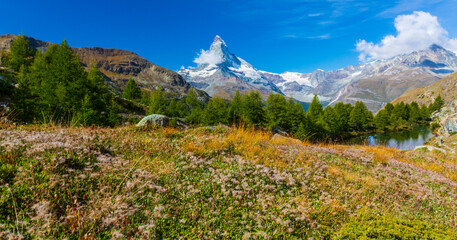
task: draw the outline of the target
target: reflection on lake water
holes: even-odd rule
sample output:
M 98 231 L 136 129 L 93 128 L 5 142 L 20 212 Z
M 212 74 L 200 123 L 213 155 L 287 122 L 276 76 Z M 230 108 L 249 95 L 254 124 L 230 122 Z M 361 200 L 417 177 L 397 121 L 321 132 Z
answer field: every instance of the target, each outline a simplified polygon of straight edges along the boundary
M 394 148 L 401 150 L 411 150 L 418 146 L 424 145 L 433 135 L 429 127 L 427 126 L 418 126 L 410 130 L 398 132 L 392 132 L 359 137 L 350 139 L 348 142 L 350 144 L 366 144 L 372 146 L 381 145 Z

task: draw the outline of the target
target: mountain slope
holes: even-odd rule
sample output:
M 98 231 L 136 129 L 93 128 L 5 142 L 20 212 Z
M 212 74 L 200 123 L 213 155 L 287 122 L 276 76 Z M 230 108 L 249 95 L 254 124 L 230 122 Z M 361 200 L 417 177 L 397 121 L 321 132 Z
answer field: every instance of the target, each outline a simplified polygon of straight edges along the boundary
M 453 73 L 429 86 L 421 88 L 413 89 L 406 92 L 399 97 L 392 101 L 393 104 L 401 102 L 410 103 L 414 100 L 420 104 L 428 104 L 432 103 L 437 96 L 440 95 L 443 97 L 445 104 L 448 104 L 457 98 L 457 72 Z
M 338 96 L 332 100 L 335 102 L 341 101 L 348 102 L 354 102 L 358 100 L 364 101 L 371 110 L 376 111 L 380 109 L 384 104 L 393 100 L 400 96 L 406 91 L 431 85 L 442 78 L 457 70 L 457 57 L 454 53 L 436 45 L 432 45 L 427 49 L 413 52 L 409 54 L 397 56 L 391 59 L 369 63 L 364 65 L 364 69 L 360 75 L 339 91 Z
M 232 96 L 236 89 L 243 90 L 257 89 L 264 93 L 271 91 L 279 92 L 303 102 L 310 102 L 316 93 L 321 100 L 332 104 L 340 101 L 352 103 L 363 101 L 371 111 L 378 111 L 384 104 L 393 100 L 408 90 L 428 86 L 451 73 L 457 70 L 457 55 L 437 45 L 433 45 L 426 49 L 395 57 L 390 59 L 355 65 L 332 71 L 326 71 L 319 69 L 311 73 L 284 72 L 280 74 L 257 70 L 250 64 L 231 53 L 223 40 L 217 35 L 208 53 L 221 57 L 222 61 L 216 64 L 202 64 L 195 68 L 182 69 L 178 72 L 189 82 L 196 87 L 205 90 L 211 95 L 221 95 L 228 98 Z
M 121 91 L 131 76 L 142 88 L 149 90 L 154 90 L 160 85 L 163 90 L 178 96 L 186 95 L 191 86 L 180 75 L 173 71 L 154 64 L 132 52 L 118 49 L 107 49 L 96 47 L 84 47 L 78 48 L 72 47 L 72 49 L 79 57 L 82 64 L 87 68 L 95 61 L 100 68 L 101 72 L 106 75 L 109 84 L 116 90 Z M 52 43 L 38 40 L 33 38 L 27 37 L 28 42 L 33 48 L 45 51 Z M 9 49 L 10 44 L 14 39 L 16 35 L 0 35 L 0 51 Z M 202 100 L 207 100 L 209 96 L 204 91 L 197 91 L 197 96 Z

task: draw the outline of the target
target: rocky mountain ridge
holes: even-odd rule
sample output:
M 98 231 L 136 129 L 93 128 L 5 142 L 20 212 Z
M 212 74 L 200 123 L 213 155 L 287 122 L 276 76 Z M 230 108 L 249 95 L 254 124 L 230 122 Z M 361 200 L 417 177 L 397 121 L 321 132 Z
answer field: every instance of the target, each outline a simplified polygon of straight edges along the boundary
M 234 54 L 230 52 L 225 42 L 218 36 L 216 36 L 208 51 L 205 54 L 214 59 L 210 62 L 201 63 L 198 67 L 186 69 L 182 68 L 177 72 L 181 75 L 192 85 L 207 92 L 210 96 L 220 96 L 230 100 L 233 97 L 237 90 L 244 92 L 252 90 L 259 90 L 261 94 L 265 96 L 269 94 L 271 91 L 276 92 L 280 91 L 273 82 L 268 79 L 258 70 L 246 61 L 238 57 Z
M 303 102 L 310 102 L 315 94 L 319 95 L 320 100 L 332 103 L 340 102 L 353 103 L 357 101 L 363 101 L 374 113 L 386 103 L 391 101 L 398 97 L 406 91 L 417 88 L 428 86 L 457 70 L 457 58 L 456 54 L 437 45 L 433 45 L 426 49 L 394 57 L 390 59 L 355 65 L 332 71 L 326 71 L 319 69 L 311 73 L 286 72 L 279 74 L 258 70 L 244 60 L 231 53 L 225 42 L 217 35 L 207 54 L 220 57 L 221 61 L 215 64 L 202 64 L 195 68 L 182 68 L 178 71 L 191 85 L 206 91 L 212 96 L 221 96 L 227 98 L 231 98 L 237 90 L 246 91 L 253 89 L 265 94 L 271 91 L 280 93 Z
M 97 47 L 82 47 L 80 48 L 72 47 L 72 49 L 79 57 L 82 64 L 87 68 L 95 61 L 100 68 L 101 72 L 105 75 L 110 86 L 117 91 L 121 91 L 130 77 L 131 77 L 142 87 L 147 90 L 155 90 L 159 85 L 165 91 L 178 96 L 186 95 L 191 87 L 181 76 L 174 71 L 164 68 L 154 64 L 142 57 L 132 52 L 119 49 L 108 49 Z M 30 37 L 26 37 L 29 43 L 34 49 L 38 49 L 44 51 L 53 43 L 38 40 Z M 0 51 L 4 50 L 8 50 L 11 43 L 17 35 L 7 34 L 9 35 L 0 35 Z M 197 95 L 200 99 L 206 101 L 209 97 L 204 91 L 196 90 Z

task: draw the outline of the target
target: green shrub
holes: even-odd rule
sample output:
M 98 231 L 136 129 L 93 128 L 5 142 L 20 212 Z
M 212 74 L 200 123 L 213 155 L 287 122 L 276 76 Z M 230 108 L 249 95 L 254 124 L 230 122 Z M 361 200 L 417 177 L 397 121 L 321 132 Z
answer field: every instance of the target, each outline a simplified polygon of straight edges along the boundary
M 404 220 L 393 217 L 387 216 L 378 217 L 374 216 L 358 216 L 356 217 L 352 217 L 349 222 L 333 235 L 331 239 L 396 239 L 400 240 L 413 239 L 457 239 L 457 233 L 446 227 L 432 224 L 424 221 L 410 220 Z
M 0 184 L 11 183 L 15 176 L 17 169 L 16 167 L 10 164 L 5 164 L 1 163 L 0 168 Z

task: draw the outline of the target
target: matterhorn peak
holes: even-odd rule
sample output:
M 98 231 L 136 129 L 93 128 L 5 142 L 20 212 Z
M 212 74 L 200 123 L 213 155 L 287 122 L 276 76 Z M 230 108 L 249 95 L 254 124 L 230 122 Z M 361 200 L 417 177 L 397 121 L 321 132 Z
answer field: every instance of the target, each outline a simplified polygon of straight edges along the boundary
M 211 45 L 210 50 L 228 51 L 228 48 L 224 40 L 218 35 L 216 35 L 212 44 Z M 223 49 L 225 50 L 222 50 Z
M 225 45 L 226 47 L 226 45 L 223 39 L 218 35 L 216 35 L 213 42 L 213 45 L 218 44 Z
M 236 56 L 230 52 L 226 44 L 222 38 L 218 35 L 216 35 L 212 44 L 211 44 L 209 52 L 214 55 L 219 56 L 223 59 L 223 63 L 225 63 L 229 65 L 234 67 L 238 67 L 241 63 L 239 59 Z

